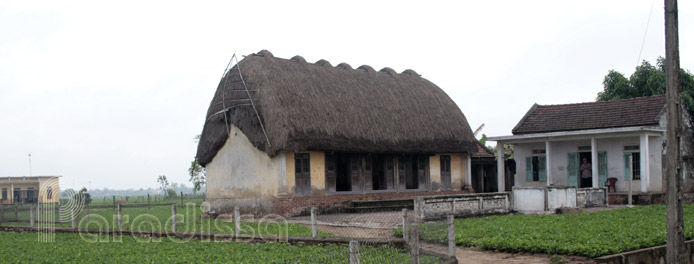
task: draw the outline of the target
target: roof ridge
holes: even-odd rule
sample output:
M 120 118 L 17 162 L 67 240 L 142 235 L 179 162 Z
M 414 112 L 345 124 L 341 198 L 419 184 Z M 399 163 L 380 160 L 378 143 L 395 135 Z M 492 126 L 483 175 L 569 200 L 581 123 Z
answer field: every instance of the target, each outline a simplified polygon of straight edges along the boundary
M 347 69 L 348 68 L 351 70 L 356 71 L 378 73 L 403 76 L 404 75 L 420 77 L 422 76 L 412 69 L 406 69 L 399 73 L 389 67 L 385 67 L 379 71 L 377 71 L 369 65 L 365 64 L 357 68 L 353 68 L 348 64 L 344 62 L 340 63 L 333 67 L 330 62 L 324 59 L 320 59 L 314 63 L 308 63 L 301 55 L 296 55 L 289 59 L 276 57 L 269 51 L 264 49 L 256 53 L 251 54 L 252 56 L 256 56 L 276 59 L 301 63 L 323 67 L 329 66 L 333 68 Z
M 587 104 L 606 104 L 619 102 L 628 101 L 634 101 L 638 100 L 651 99 L 657 97 L 665 97 L 664 93 L 657 95 L 645 96 L 629 98 L 613 100 L 604 101 L 584 102 L 577 103 L 559 104 L 550 104 L 542 105 L 535 103 L 539 107 L 544 107 L 563 106 L 585 105 Z

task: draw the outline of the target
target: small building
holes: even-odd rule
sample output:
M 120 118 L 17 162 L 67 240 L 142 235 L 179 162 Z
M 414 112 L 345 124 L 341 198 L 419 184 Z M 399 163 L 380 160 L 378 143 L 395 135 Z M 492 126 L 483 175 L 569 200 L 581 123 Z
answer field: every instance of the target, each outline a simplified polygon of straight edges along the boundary
M 634 193 L 662 193 L 664 189 L 662 158 L 666 127 L 665 118 L 665 95 L 612 101 L 556 105 L 533 105 L 527 113 L 512 130 L 513 135 L 507 136 L 490 137 L 488 140 L 497 142 L 497 151 L 503 151 L 503 145 L 513 145 L 513 151 L 517 165 L 517 172 L 514 179 L 515 186 L 527 187 L 556 186 L 574 186 L 579 188 L 604 187 L 609 178 L 614 178 L 617 192 L 628 192 L 630 183 Z M 684 143 L 691 146 L 691 124 L 689 114 L 683 110 L 683 123 L 687 132 Z M 499 185 L 503 187 L 505 176 L 499 174 Z M 501 158 L 497 163 L 497 168 L 504 168 L 504 162 Z M 691 154 L 685 153 L 685 160 L 690 159 Z
M 473 188 L 476 193 L 493 192 L 497 192 L 497 169 L 496 158 L 493 152 L 479 142 L 477 144 L 477 151 L 472 156 L 471 164 L 472 184 Z
M 25 176 L 11 177 L 0 177 L 0 204 L 26 204 L 49 203 L 59 203 L 59 176 Z
M 366 65 L 354 69 L 345 62 L 335 66 L 324 60 L 308 64 L 300 55 L 289 59 L 276 58 L 266 50 L 247 56 L 228 71 L 220 83 L 208 110 L 196 157 L 198 163 L 205 167 L 207 178 L 206 200 L 216 212 L 229 211 L 234 204 L 259 212 L 269 212 L 289 215 L 301 213 L 309 207 L 341 207 L 353 201 L 391 199 L 446 192 L 466 192 L 471 190 L 470 170 L 471 154 L 477 151 L 476 141 L 463 113 L 444 91 L 412 70 L 397 73 L 388 67 L 378 71 Z

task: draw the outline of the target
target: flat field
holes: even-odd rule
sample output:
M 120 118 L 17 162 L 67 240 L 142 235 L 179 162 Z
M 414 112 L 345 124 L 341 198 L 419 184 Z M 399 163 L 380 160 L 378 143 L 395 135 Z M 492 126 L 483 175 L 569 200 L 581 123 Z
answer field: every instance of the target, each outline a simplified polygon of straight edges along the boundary
M 504 215 L 459 219 L 455 220 L 456 243 L 461 246 L 472 246 L 487 250 L 495 250 L 509 252 L 525 252 L 596 257 L 649 247 L 664 245 L 666 240 L 666 211 L 664 205 L 655 205 L 578 214 L 544 215 Z M 424 240 L 442 243 L 446 242 L 446 226 L 445 221 L 423 224 L 419 227 L 420 237 Z M 684 206 L 685 239 L 694 239 L 694 205 L 688 204 Z M 398 228 L 394 232 L 396 236 L 402 236 L 402 229 Z

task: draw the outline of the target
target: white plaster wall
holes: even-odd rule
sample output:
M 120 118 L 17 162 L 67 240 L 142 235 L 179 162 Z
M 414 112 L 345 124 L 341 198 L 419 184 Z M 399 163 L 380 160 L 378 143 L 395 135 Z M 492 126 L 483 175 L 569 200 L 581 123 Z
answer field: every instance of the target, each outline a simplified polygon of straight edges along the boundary
M 628 191 L 628 186 L 624 179 L 624 146 L 631 145 L 639 145 L 640 141 L 638 136 L 631 136 L 629 137 L 621 137 L 597 139 L 598 152 L 602 151 L 606 151 L 607 155 L 608 170 L 607 177 L 615 177 L 618 179 L 617 184 L 617 191 Z M 552 156 L 548 157 L 551 168 L 547 168 L 553 179 L 553 185 L 568 185 L 567 171 L 568 161 L 568 152 L 578 152 L 578 146 L 590 146 L 590 139 L 583 140 L 559 141 L 552 141 L 550 144 L 550 152 Z M 515 176 L 515 185 L 523 187 L 539 187 L 546 186 L 545 182 L 526 182 L 525 157 L 532 155 L 532 149 L 545 149 L 545 142 L 538 143 L 524 143 L 514 145 L 514 154 L 517 172 Z M 656 136 L 649 136 L 649 143 L 650 177 L 651 181 L 647 191 L 662 192 L 662 166 L 661 162 L 662 148 L 662 137 Z M 641 180 L 633 180 L 632 187 L 634 192 L 641 192 Z
M 537 189 L 520 189 L 513 188 L 513 210 L 522 212 L 535 211 L 544 211 L 544 190 L 539 188 Z
M 551 210 L 559 208 L 576 208 L 576 188 L 569 188 L 551 189 L 551 188 L 547 190 L 548 209 Z
M 245 135 L 239 129 L 232 125 L 230 131 L 230 136 L 212 161 L 206 165 L 207 187 L 207 199 L 230 198 L 267 198 L 276 196 L 279 190 L 287 188 L 280 188 L 279 183 L 284 179 L 286 185 L 285 162 L 285 155 L 278 155 L 272 158 L 262 151 L 254 147 Z

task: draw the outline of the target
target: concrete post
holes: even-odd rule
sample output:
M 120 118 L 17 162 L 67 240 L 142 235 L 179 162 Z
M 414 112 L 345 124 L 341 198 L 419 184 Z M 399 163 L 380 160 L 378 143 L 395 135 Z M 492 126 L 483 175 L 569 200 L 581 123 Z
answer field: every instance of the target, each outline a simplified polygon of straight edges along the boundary
M 349 244 L 349 253 L 350 251 L 349 258 L 349 263 L 352 264 L 360 264 L 360 260 L 359 245 L 358 241 L 350 241 Z
M 176 227 L 176 204 L 172 204 L 172 231 L 175 232 L 176 232 L 177 228 Z
M 316 212 L 317 208 L 312 206 L 310 211 L 311 213 L 311 221 L 312 237 L 317 237 L 316 219 Z
M 72 229 L 76 229 L 77 225 L 76 224 L 75 209 L 72 209 L 71 212 L 71 225 Z
M 237 205 L 235 206 L 234 207 L 234 217 L 235 229 L 235 233 L 236 235 L 240 235 L 241 231 L 240 225 L 241 220 L 240 215 L 240 210 L 238 205 Z
M 546 162 L 545 167 L 546 165 L 547 181 L 546 183 L 548 187 L 549 186 L 554 184 L 554 181 L 553 176 L 551 172 L 551 145 L 549 140 L 548 140 L 546 141 L 545 142 L 545 152 Z
M 598 188 L 600 184 L 599 181 L 598 151 L 597 150 L 598 146 L 597 145 L 597 141 L 595 138 L 591 138 L 591 161 L 592 169 L 591 167 L 592 177 L 592 187 L 594 188 Z M 579 176 L 578 175 L 580 181 L 580 174 Z
M 497 192 L 504 192 L 505 190 L 505 166 L 504 145 L 501 141 L 497 141 L 496 147 L 497 151 Z
M 419 225 L 415 224 L 411 226 L 412 232 L 412 236 L 410 240 L 411 242 L 411 247 L 410 251 L 411 257 L 411 263 L 414 264 L 419 264 L 419 243 L 418 230 L 418 226 Z
M 402 214 L 403 212 L 402 219 L 403 238 L 406 242 L 409 240 L 408 236 L 409 236 L 408 232 L 407 213 L 407 209 L 405 208 L 406 209 L 402 209 Z
M 122 226 L 122 209 L 121 204 L 118 204 L 117 207 L 117 222 L 119 231 L 123 229 Z
M 455 244 L 455 234 L 454 217 L 451 213 L 448 216 L 448 256 L 451 257 L 455 257 L 455 251 L 456 253 Z
M 34 227 L 34 208 L 32 207 L 30 207 L 30 227 Z

